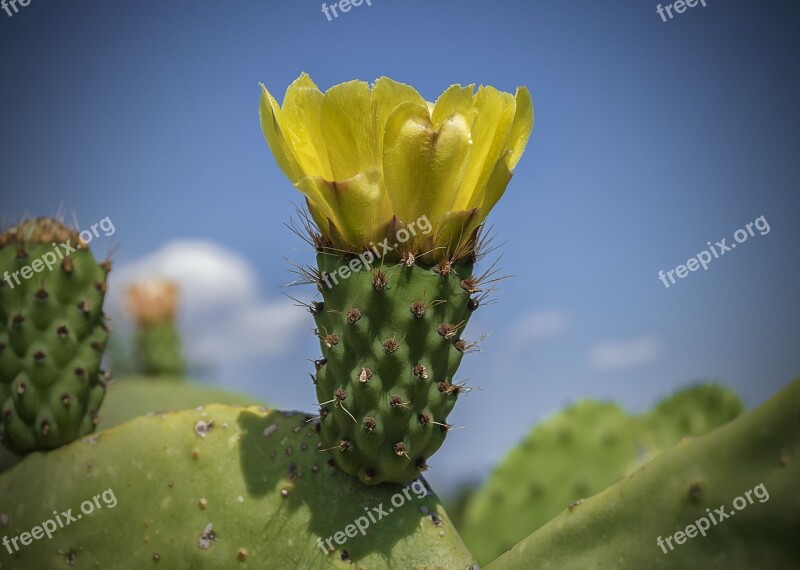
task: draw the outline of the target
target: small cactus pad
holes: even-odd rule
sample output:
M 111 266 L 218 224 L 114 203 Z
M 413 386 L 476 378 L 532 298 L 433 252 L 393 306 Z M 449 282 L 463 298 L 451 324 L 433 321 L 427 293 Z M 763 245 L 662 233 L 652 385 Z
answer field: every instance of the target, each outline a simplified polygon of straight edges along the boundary
M 179 299 L 179 288 L 177 283 L 161 278 L 153 277 L 131 285 L 125 291 L 125 299 L 128 310 L 134 318 L 137 330 L 135 339 L 137 360 L 142 373 L 149 376 L 182 376 L 186 369 L 181 338 L 176 321 Z
M 0 548 L 0 567 L 19 570 L 35 570 L 65 567 L 132 570 L 147 568 L 318 568 L 466 568 L 473 562 L 436 498 L 421 479 L 407 486 L 391 485 L 368 487 L 332 466 L 329 452 L 320 451 L 315 423 L 302 413 L 269 411 L 262 408 L 212 405 L 202 409 L 145 416 L 48 453 L 36 453 L 0 476 L 0 534 L 14 538 L 67 510 L 83 517 L 26 546 Z
M 760 407 L 703 436 L 685 439 L 610 488 L 568 509 L 489 565 L 489 570 L 553 570 L 567 568 L 597 568 L 681 570 L 688 568 L 723 568 L 727 570 L 779 570 L 796 568 L 800 556 L 800 384 L 799 378 Z M 704 517 L 698 526 L 709 527 L 702 537 L 695 523 Z M 717 511 L 724 508 L 725 518 Z
M 661 402 L 650 412 L 640 416 L 627 415 L 618 405 L 588 401 L 580 402 L 553 416 L 534 428 L 526 439 L 507 456 L 468 504 L 462 529 L 465 541 L 481 563 L 488 562 L 549 521 L 570 504 L 602 491 L 676 443 L 683 437 L 704 434 L 736 417 L 743 409 L 740 398 L 727 389 L 712 384 L 686 389 Z
M 99 369 L 108 333 L 102 309 L 110 263 L 98 264 L 77 233 L 54 220 L 38 218 L 13 227 L 0 236 L 0 270 L 4 271 L 0 284 L 0 438 L 8 449 L 20 455 L 34 450 L 56 448 L 94 430 L 105 389 L 105 374 Z
M 316 362 L 314 378 L 321 416 L 321 442 L 332 451 L 337 465 L 345 472 L 359 477 L 365 484 L 411 481 L 427 468 L 427 461 L 442 444 L 449 428 L 447 418 L 463 388 L 453 379 L 463 355 L 472 346 L 460 336 L 476 306 L 471 296 L 480 286 L 472 280 L 472 264 L 425 266 L 413 261 L 351 271 L 349 261 L 327 253 L 318 255 L 319 285 L 323 301 L 310 307 L 315 319 L 323 357 Z M 353 267 L 357 266 L 359 258 L 352 258 Z

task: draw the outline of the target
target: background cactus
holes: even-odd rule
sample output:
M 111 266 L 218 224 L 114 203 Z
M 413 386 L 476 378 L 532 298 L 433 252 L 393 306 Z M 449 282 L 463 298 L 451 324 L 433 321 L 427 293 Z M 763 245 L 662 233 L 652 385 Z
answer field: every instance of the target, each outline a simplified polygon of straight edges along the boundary
M 434 495 L 419 480 L 406 495 L 399 485 L 366 486 L 333 468 L 329 453 L 320 451 L 314 423 L 304 414 L 212 405 L 204 409 L 143 417 L 45 454 L 33 454 L 15 468 L 0 475 L 0 517 L 2 534 L 13 538 L 70 507 L 76 515 L 82 502 L 111 488 L 118 502 L 114 508 L 102 508 L 54 533 L 52 540 L 23 547 L 12 555 L 0 547 L 2 569 L 28 570 L 68 566 L 95 568 L 138 569 L 158 563 L 165 568 L 374 568 L 390 566 L 401 568 L 467 568 L 473 562 Z M 349 526 L 358 519 L 361 526 L 369 523 L 363 535 Z M 329 537 L 334 549 L 325 552 Z M 376 519 L 374 523 L 366 518 L 367 511 Z
M 52 449 L 93 431 L 98 418 L 98 410 L 104 396 L 106 376 L 99 368 L 108 333 L 104 320 L 103 305 L 110 262 L 98 264 L 79 235 L 56 220 L 40 218 L 14 225 L 0 236 L 0 266 L 5 272 L 0 284 L 0 437 L 7 448 L 15 453 L 24 453 L 39 449 Z
M 158 278 L 151 278 L 142 282 L 129 286 L 125 292 L 128 309 L 135 319 L 137 329 L 135 338 L 136 356 L 141 373 L 147 376 L 182 376 L 187 371 L 180 334 L 175 319 L 179 298 L 178 286 L 173 282 Z
M 706 433 L 736 417 L 743 409 L 740 399 L 727 389 L 710 385 L 686 389 L 659 403 L 651 412 L 638 416 L 627 415 L 618 405 L 586 401 L 576 404 L 553 416 L 534 428 L 526 439 L 504 459 L 467 505 L 464 524 L 461 528 L 465 541 L 481 563 L 488 562 L 549 521 L 569 505 L 580 499 L 594 495 L 616 482 L 684 437 Z
M 763 405 L 704 436 L 685 439 L 610 488 L 563 511 L 560 515 L 489 565 L 489 570 L 586 568 L 643 568 L 662 569 L 709 568 L 782 570 L 796 567 L 800 552 L 797 536 L 800 531 L 800 382 L 799 378 Z M 699 534 L 670 549 L 657 543 L 721 508 L 736 515 L 712 523 L 704 538 Z M 744 495 L 762 483 L 768 498 L 751 493 L 749 501 Z M 736 511 L 734 501 L 741 495 L 747 506 Z

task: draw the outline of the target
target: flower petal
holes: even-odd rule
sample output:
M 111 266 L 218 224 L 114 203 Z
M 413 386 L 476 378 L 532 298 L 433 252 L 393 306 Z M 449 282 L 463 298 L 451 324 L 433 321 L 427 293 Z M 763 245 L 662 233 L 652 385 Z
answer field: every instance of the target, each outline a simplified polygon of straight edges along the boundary
M 469 125 L 471 126 L 475 117 L 475 101 L 473 93 L 474 89 L 474 84 L 464 87 L 457 85 L 453 85 L 443 92 L 436 102 L 433 110 L 431 116 L 434 127 L 438 129 L 442 122 L 455 113 L 460 114 L 468 118 Z
M 467 247 L 480 223 L 480 214 L 477 209 L 471 209 L 458 211 L 448 212 L 436 221 L 434 231 L 434 238 L 433 243 L 440 247 L 434 253 L 436 259 L 447 258 L 461 258 L 469 248 Z
M 392 217 L 391 208 L 382 187 L 382 178 L 379 170 L 374 169 L 340 182 L 332 182 L 320 177 L 306 177 L 297 184 L 297 188 L 317 204 L 322 201 L 327 205 L 329 212 L 328 216 L 336 224 L 344 239 L 354 246 L 366 246 L 377 237 L 378 228 Z
M 508 150 L 497 162 L 486 184 L 484 191 L 474 195 L 469 207 L 478 209 L 478 220 L 481 224 L 488 214 L 502 196 L 510 181 L 513 175 L 509 167 L 509 161 L 512 154 L 512 150 Z
M 513 95 L 501 92 L 490 86 L 481 86 L 475 97 L 477 113 L 472 130 L 473 146 L 465 179 L 452 208 L 454 210 L 466 209 L 469 204 L 475 201 L 474 195 L 483 192 L 487 182 L 492 174 L 496 164 L 504 152 L 507 138 L 514 118 L 516 106 Z
M 392 112 L 402 103 L 409 102 L 424 105 L 425 100 L 412 86 L 395 81 L 387 77 L 380 77 L 376 81 L 372 91 L 372 101 L 376 123 L 377 143 L 377 158 L 382 157 L 384 139 L 383 135 L 386 122 Z
M 464 175 L 466 163 L 465 158 L 469 152 L 469 125 L 464 115 L 454 114 L 443 122 L 439 130 L 434 129 L 426 106 L 413 103 L 404 103 L 393 112 L 386 124 L 384 146 L 384 177 L 387 191 L 396 215 L 402 222 L 409 223 L 423 215 L 435 220 L 450 208 Z
M 278 165 L 287 177 L 294 183 L 303 178 L 303 172 L 295 156 L 291 143 L 286 137 L 281 124 L 281 111 L 276 101 L 263 84 L 261 84 L 262 94 L 260 101 L 259 114 L 263 134 L 275 158 Z
M 530 136 L 534 122 L 534 111 L 530 93 L 526 87 L 518 88 L 515 96 L 516 104 L 516 109 L 513 122 L 506 143 L 506 149 L 511 150 L 511 154 L 508 159 L 508 165 L 510 170 L 514 169 L 518 163 L 524 151 Z
M 374 120 L 372 112 L 370 89 L 368 83 L 354 80 L 334 86 L 327 91 L 322 102 L 321 117 L 321 130 L 326 146 L 332 172 L 331 180 L 344 180 L 377 167 L 378 163 L 376 152 L 377 146 L 377 136 L 374 130 Z
M 281 112 L 282 116 L 282 123 L 291 141 L 295 152 L 295 156 L 307 176 L 314 175 L 332 179 L 333 177 L 321 128 L 321 112 L 324 95 L 313 82 L 308 74 L 304 73 L 292 83 L 286 91 Z

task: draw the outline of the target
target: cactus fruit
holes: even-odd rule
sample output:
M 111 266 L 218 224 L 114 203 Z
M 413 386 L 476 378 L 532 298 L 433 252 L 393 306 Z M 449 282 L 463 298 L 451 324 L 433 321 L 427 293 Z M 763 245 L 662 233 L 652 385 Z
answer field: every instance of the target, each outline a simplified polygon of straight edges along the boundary
M 152 278 L 146 281 L 129 286 L 125 292 L 128 308 L 136 320 L 136 354 L 140 370 L 145 376 L 182 376 L 185 372 L 186 366 L 183 354 L 181 338 L 175 320 L 178 302 L 178 286 L 173 282 L 158 278 Z
M 315 426 L 305 414 L 270 411 L 261 408 L 212 405 L 202 409 L 141 417 L 48 453 L 34 453 L 13 469 L 0 475 L 0 537 L 8 537 L 11 551 L 0 545 L 0 564 L 3 569 L 34 570 L 65 567 L 130 569 L 157 568 L 416 568 L 445 569 L 469 567 L 473 561 L 437 500 L 421 479 L 404 488 L 398 485 L 367 487 L 331 466 L 329 452 L 320 451 Z M 71 507 L 73 516 L 83 513 L 82 518 L 52 532 L 52 538 L 39 540 L 26 546 L 10 541 Z M 111 489 L 107 497 L 92 504 L 93 498 Z M 94 512 L 86 515 L 83 506 L 86 499 Z
M 682 570 L 686 568 L 706 568 L 783 570 L 796 567 L 800 554 L 800 441 L 800 378 L 765 403 L 706 435 L 685 439 L 612 487 L 568 509 L 489 565 L 489 570 L 599 568 Z M 704 517 L 708 528 L 702 537 L 695 522 Z M 724 507 L 725 517 L 717 511 Z
M 0 286 L 0 438 L 5 446 L 14 453 L 20 454 L 39 449 L 53 449 L 95 430 L 98 409 L 104 396 L 106 376 L 100 367 L 108 332 L 102 311 L 110 262 L 98 264 L 77 232 L 54 220 L 39 218 L 18 223 L 0 236 L 0 264 L 5 274 Z
M 482 224 L 508 184 L 527 143 L 534 119 L 529 91 L 521 87 L 514 96 L 489 87 L 452 86 L 434 103 L 428 103 L 411 87 L 382 77 L 372 86 L 355 80 L 335 86 L 323 94 L 305 73 L 289 87 L 281 107 L 264 87 L 260 109 L 262 130 L 280 168 L 305 197 L 309 213 L 298 227 L 317 251 L 317 268 L 298 267 L 303 280 L 316 285 L 323 298 L 308 305 L 315 319 L 322 353 L 314 373 L 322 426 L 320 436 L 342 470 L 369 484 L 409 481 L 427 468 L 427 460 L 442 444 L 449 428 L 447 417 L 464 387 L 453 379 L 463 354 L 476 346 L 461 336 L 470 316 L 496 283 L 494 266 L 480 275 L 473 275 L 473 265 L 482 252 Z
M 742 410 L 742 402 L 733 392 L 718 386 L 706 385 L 686 389 L 661 402 L 650 412 L 640 416 L 630 416 L 616 405 L 584 401 L 562 411 L 534 428 L 522 444 L 509 453 L 468 505 L 462 530 L 464 539 L 481 564 L 490 561 L 517 542 L 546 523 L 573 502 L 592 495 L 615 483 L 663 451 L 676 444 L 682 437 L 700 435 L 735 418 Z
M 459 332 L 470 316 L 470 294 L 460 286 L 460 277 L 470 275 L 468 266 L 460 276 L 441 276 L 423 267 L 400 264 L 374 272 L 364 271 L 351 275 L 347 287 L 323 288 L 323 305 L 313 314 L 322 340 L 322 358 L 317 365 L 316 388 L 321 418 L 320 436 L 325 448 L 335 448 L 338 463 L 347 473 L 356 474 L 366 483 L 413 480 L 426 467 L 426 461 L 443 443 L 449 426 L 445 421 L 463 387 L 451 381 L 466 348 Z M 333 273 L 346 263 L 337 256 L 320 252 L 317 262 L 322 272 Z M 380 278 L 382 287 L 374 287 Z

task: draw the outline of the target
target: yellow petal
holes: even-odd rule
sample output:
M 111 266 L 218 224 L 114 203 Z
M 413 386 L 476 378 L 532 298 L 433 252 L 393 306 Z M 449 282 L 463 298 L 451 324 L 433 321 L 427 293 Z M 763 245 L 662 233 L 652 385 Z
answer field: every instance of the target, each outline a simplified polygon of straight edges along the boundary
M 526 87 L 519 87 L 516 93 L 516 110 L 513 122 L 506 143 L 506 149 L 511 151 L 508 161 L 508 165 L 510 170 L 514 169 L 518 163 L 524 151 L 530 136 L 534 122 L 534 111 L 530 93 Z
M 378 166 L 376 153 L 377 145 L 377 137 L 373 127 L 375 122 L 372 114 L 370 88 L 367 83 L 354 80 L 334 86 L 326 92 L 322 103 L 321 120 L 321 131 L 326 146 L 332 172 L 330 179 L 345 180 Z
M 281 122 L 281 111 L 276 101 L 263 84 L 261 84 L 262 92 L 259 111 L 260 120 L 263 134 L 279 166 L 286 176 L 294 183 L 303 178 L 303 172 L 296 158 L 290 141 L 286 138 Z
M 384 130 L 386 122 L 391 113 L 402 103 L 409 102 L 424 105 L 425 100 L 414 88 L 406 84 L 400 83 L 385 77 L 381 77 L 376 81 L 372 91 L 372 101 L 376 123 L 375 128 L 377 135 L 377 154 L 378 160 L 383 154 Z
M 300 77 L 291 84 L 286 92 L 282 107 L 282 124 L 292 143 L 296 158 L 306 175 L 322 176 L 328 179 L 333 179 L 324 139 L 321 130 L 321 112 L 324 95 L 317 87 L 307 74 L 303 73 Z
M 508 150 L 496 163 L 483 192 L 475 193 L 469 207 L 478 209 L 478 223 L 482 223 L 488 214 L 502 196 L 510 181 L 513 175 L 509 167 L 509 161 L 512 151 Z
M 455 114 L 444 121 L 438 131 L 433 126 L 426 106 L 412 103 L 404 103 L 393 112 L 386 124 L 384 146 L 384 177 L 387 191 L 396 215 L 403 223 L 410 223 L 424 214 L 431 219 L 437 218 L 450 208 L 464 175 L 469 147 L 469 126 L 464 116 Z
M 435 253 L 436 259 L 447 258 L 460 258 L 466 253 L 465 246 L 470 240 L 480 223 L 479 218 L 479 212 L 475 209 L 448 212 L 436 221 L 434 232 L 434 243 L 440 247 Z
M 505 149 L 506 140 L 514 118 L 516 106 L 513 95 L 501 92 L 490 86 L 481 86 L 475 97 L 475 102 L 477 113 L 472 130 L 472 139 L 473 145 L 466 176 L 452 209 L 457 210 L 467 209 L 468 204 L 474 201 L 473 195 L 483 192 L 487 182 Z
M 335 223 L 343 237 L 352 245 L 365 247 L 376 238 L 376 230 L 392 216 L 388 200 L 382 189 L 382 178 L 379 170 L 374 169 L 340 182 L 332 182 L 320 177 L 306 177 L 297 184 L 298 189 L 317 204 L 322 200 L 328 207 L 327 216 Z
M 431 113 L 431 117 L 434 127 L 438 129 L 442 122 L 455 113 L 466 116 L 471 127 L 475 117 L 474 85 L 463 87 L 459 85 L 453 85 L 446 90 L 442 94 L 437 100 Z

